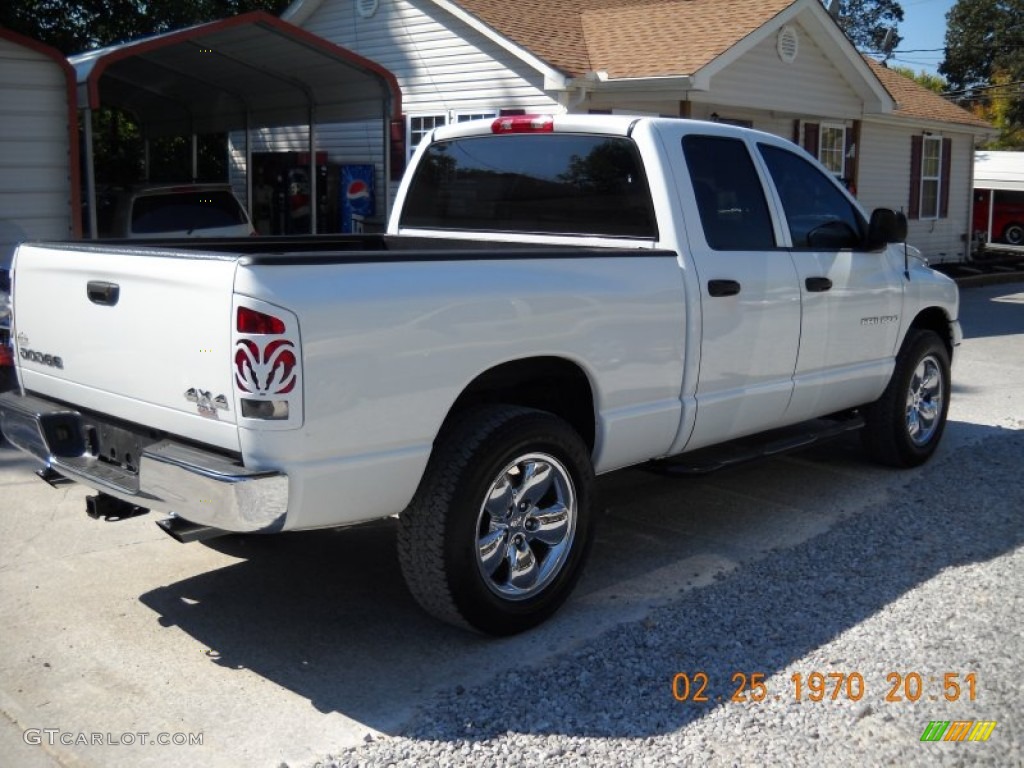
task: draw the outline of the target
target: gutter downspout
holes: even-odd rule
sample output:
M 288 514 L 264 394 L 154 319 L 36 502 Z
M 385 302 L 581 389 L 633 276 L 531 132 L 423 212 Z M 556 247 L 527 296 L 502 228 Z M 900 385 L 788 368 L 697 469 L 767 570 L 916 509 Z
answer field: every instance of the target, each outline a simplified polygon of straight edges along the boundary
M 575 98 L 572 97 L 571 91 L 567 92 L 568 100 L 567 98 L 566 112 L 570 114 L 574 113 L 577 108 L 587 100 L 591 93 L 591 88 L 587 85 L 581 85 L 576 88 Z

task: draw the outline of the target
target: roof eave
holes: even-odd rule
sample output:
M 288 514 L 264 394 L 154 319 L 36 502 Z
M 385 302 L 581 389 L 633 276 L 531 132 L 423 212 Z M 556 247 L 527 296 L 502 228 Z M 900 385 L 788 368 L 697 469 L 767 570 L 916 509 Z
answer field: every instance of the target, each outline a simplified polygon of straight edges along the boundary
M 605 71 L 589 72 L 585 76 L 578 78 L 572 78 L 566 81 L 567 87 L 584 89 L 592 92 L 649 91 L 678 93 L 682 91 L 688 91 L 695 90 L 694 78 L 690 75 L 675 75 L 611 78 Z
M 999 135 L 999 130 L 992 126 L 983 126 L 931 118 L 902 115 L 897 112 L 887 114 L 867 115 L 863 118 L 868 122 L 886 123 L 892 125 L 897 124 L 903 127 L 909 127 L 924 131 L 968 133 L 980 138 L 992 138 Z

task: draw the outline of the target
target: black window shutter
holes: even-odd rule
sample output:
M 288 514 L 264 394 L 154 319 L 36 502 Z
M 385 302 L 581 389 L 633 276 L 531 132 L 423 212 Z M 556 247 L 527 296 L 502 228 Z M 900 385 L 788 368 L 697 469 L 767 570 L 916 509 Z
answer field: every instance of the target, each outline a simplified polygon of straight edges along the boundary
M 813 157 L 818 158 L 819 148 L 820 125 L 817 123 L 808 122 L 804 124 L 804 147 Z
M 911 141 L 910 182 L 908 219 L 920 219 L 920 207 L 923 137 L 919 135 L 913 135 Z
M 950 184 L 952 152 L 952 140 L 948 138 L 943 138 L 942 143 L 940 176 L 940 218 L 947 218 L 949 213 Z
M 390 177 L 392 181 L 400 181 L 406 166 L 406 122 L 404 116 L 390 121 Z

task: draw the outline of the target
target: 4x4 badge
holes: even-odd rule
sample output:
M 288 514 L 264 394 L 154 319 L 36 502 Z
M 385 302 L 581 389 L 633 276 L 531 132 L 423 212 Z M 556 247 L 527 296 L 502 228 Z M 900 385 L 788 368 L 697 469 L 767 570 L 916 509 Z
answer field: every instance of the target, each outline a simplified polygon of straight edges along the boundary
M 228 401 L 226 396 L 222 394 L 216 396 L 212 396 L 211 392 L 195 388 L 189 388 L 184 395 L 186 400 L 196 403 L 200 413 L 209 412 L 215 409 L 225 410 L 229 409 Z

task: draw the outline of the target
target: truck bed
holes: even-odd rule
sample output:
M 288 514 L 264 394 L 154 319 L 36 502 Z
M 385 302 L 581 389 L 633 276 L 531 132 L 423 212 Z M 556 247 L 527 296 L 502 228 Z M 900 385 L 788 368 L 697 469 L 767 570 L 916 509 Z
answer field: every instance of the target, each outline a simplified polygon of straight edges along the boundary
M 380 234 L 351 234 L 347 235 L 331 235 L 234 238 L 195 238 L 139 240 L 111 239 L 81 242 L 47 243 L 48 248 L 104 253 L 111 252 L 200 257 L 222 255 L 229 258 L 248 257 L 251 264 L 357 262 L 396 260 L 465 260 L 515 258 L 585 258 L 622 256 L 624 252 L 635 252 L 635 246 L 616 248 L 576 245 L 540 245 L 533 243 L 502 242 L 480 239 L 424 237 Z

